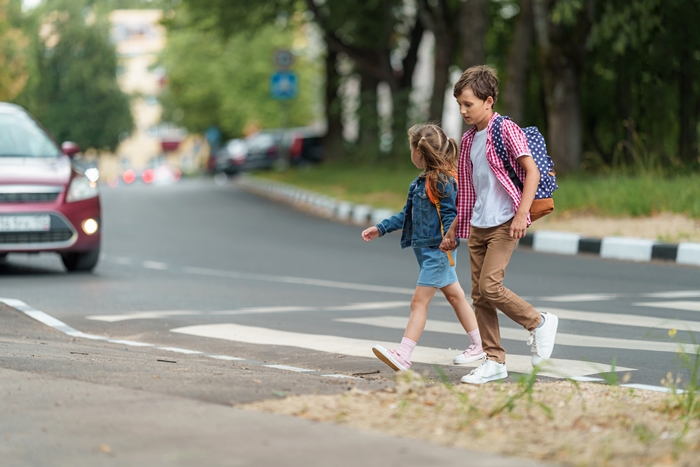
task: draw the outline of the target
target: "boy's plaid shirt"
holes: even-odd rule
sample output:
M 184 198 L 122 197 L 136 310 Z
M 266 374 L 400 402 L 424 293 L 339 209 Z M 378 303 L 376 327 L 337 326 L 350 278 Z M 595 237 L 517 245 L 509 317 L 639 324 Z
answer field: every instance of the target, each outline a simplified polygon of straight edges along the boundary
M 456 238 L 469 238 L 472 217 L 475 204 L 477 199 L 472 176 L 472 163 L 470 157 L 471 146 L 477 130 L 475 125 L 463 135 L 461 145 L 458 166 L 459 189 L 457 203 L 458 211 L 456 233 Z M 521 181 L 525 181 L 525 171 L 517 161 L 518 157 L 522 155 L 531 155 L 526 138 L 521 128 L 509 119 L 503 119 L 502 127 L 503 139 L 511 166 L 514 168 L 516 174 Z M 497 178 L 513 200 L 516 213 L 522 199 L 522 193 L 511 180 L 503 162 L 496 152 L 491 136 L 493 120 L 500 114 L 494 112 L 488 124 L 486 147 L 486 155 L 490 166 Z M 532 223 L 528 212 L 527 225 Z

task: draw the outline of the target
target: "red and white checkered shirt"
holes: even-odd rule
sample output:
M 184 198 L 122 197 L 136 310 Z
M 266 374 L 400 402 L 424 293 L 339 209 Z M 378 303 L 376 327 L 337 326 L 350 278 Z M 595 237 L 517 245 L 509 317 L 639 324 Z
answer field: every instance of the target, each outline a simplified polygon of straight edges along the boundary
M 477 128 L 474 126 L 463 135 L 458 164 L 458 171 L 459 189 L 457 201 L 458 214 L 457 218 L 456 237 L 461 238 L 469 238 L 474 207 L 477 199 L 472 176 L 473 171 L 470 155 L 472 144 Z M 510 163 L 521 182 L 525 180 L 525 171 L 517 161 L 517 158 L 523 155 L 531 155 L 526 138 L 521 128 L 509 119 L 503 119 L 501 128 L 504 142 Z M 513 200 L 515 213 L 518 209 L 522 198 L 522 193 L 511 180 L 503 162 L 496 152 L 491 136 L 491 130 L 494 119 L 500 114 L 494 112 L 488 124 L 486 147 L 486 154 L 488 162 L 496 177 Z M 530 216 L 528 212 L 527 225 L 531 224 Z

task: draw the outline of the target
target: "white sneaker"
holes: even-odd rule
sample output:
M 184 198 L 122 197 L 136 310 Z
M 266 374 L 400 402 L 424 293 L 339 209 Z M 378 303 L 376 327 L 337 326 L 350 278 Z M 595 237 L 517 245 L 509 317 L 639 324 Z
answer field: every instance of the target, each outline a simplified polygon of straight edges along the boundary
M 508 375 L 505 363 L 501 363 L 485 358 L 481 365 L 473 370 L 468 374 L 461 378 L 461 383 L 474 384 L 483 384 L 487 382 L 506 378 Z
M 558 317 L 552 313 L 542 312 L 545 323 L 530 333 L 530 337 L 527 342 L 531 347 L 531 357 L 533 367 L 538 365 L 544 361 L 550 358 L 552 353 L 555 342 L 555 338 L 558 326 Z
M 481 345 L 472 344 L 462 353 L 453 358 L 453 363 L 457 365 L 461 365 L 470 363 L 486 357 L 486 354 L 483 350 Z

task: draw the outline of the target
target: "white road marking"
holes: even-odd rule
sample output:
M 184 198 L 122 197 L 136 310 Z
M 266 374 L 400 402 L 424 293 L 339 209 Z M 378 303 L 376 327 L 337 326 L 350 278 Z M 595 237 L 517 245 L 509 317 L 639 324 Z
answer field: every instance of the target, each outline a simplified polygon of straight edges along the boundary
M 643 384 L 631 383 L 629 384 L 622 384 L 619 386 L 635 389 L 648 390 L 658 392 L 672 393 L 674 390 L 669 388 L 649 385 Z M 677 393 L 681 393 L 686 392 L 681 390 L 676 390 Z
M 195 315 L 202 314 L 198 311 L 189 311 L 177 310 L 175 311 L 147 311 L 121 314 L 107 315 L 97 315 L 85 316 L 86 319 L 109 322 L 116 322 L 129 320 L 148 319 L 159 319 L 172 316 Z
M 620 298 L 624 294 L 573 294 L 569 295 L 564 295 L 545 297 L 538 297 L 537 300 L 545 301 L 562 302 L 577 302 L 600 301 L 605 301 Z
M 132 259 L 127 257 L 110 257 L 111 260 L 116 263 L 122 265 L 128 265 L 132 264 Z
M 389 301 L 385 302 L 376 302 L 356 303 L 348 305 L 336 306 L 315 307 L 305 306 L 278 306 L 256 307 L 250 307 L 233 310 L 219 311 L 211 312 L 212 315 L 232 315 L 249 314 L 268 313 L 291 312 L 314 311 L 355 311 L 403 308 L 408 308 L 411 306 L 409 301 Z M 448 304 L 436 303 L 433 305 L 443 306 Z
M 12 307 L 46 325 L 73 337 L 79 337 L 94 340 L 98 340 L 116 344 L 127 345 L 141 347 L 153 347 L 162 350 L 185 354 L 198 355 L 214 359 L 229 361 L 242 361 L 249 365 L 253 365 L 286 371 L 291 371 L 307 373 L 322 377 L 327 377 L 343 379 L 360 379 L 353 376 L 338 374 L 332 374 L 283 365 L 275 365 L 249 360 L 244 358 L 221 355 L 208 354 L 199 351 L 174 347 L 161 347 L 148 343 L 117 339 L 111 339 L 107 337 L 83 333 L 69 326 L 63 322 L 39 310 L 34 309 L 22 301 L 16 299 L 6 298 L 0 298 L 0 302 Z
M 690 311 L 700 311 L 700 301 L 667 301 L 663 302 L 650 302 L 634 303 L 633 306 L 652 307 L 666 309 L 670 309 Z
M 614 314 L 598 312 L 578 311 L 559 308 L 551 308 L 539 307 L 538 311 L 549 312 L 555 314 L 561 319 L 566 319 L 590 322 L 602 324 L 642 327 L 657 329 L 675 329 L 680 331 L 684 330 L 696 332 L 700 332 L 700 322 L 687 321 L 637 315 L 623 314 Z
M 592 347 L 616 349 L 653 351 L 675 353 L 681 348 L 688 353 L 695 353 L 695 347 L 691 344 L 680 344 L 672 342 L 665 342 L 612 338 L 561 333 L 557 333 L 556 344 L 578 347 Z M 391 316 L 377 317 L 342 318 L 335 321 L 394 329 L 405 329 L 407 322 L 406 318 Z M 467 335 L 458 322 L 451 322 L 429 319 L 426 324 L 425 331 L 461 335 Z M 529 335 L 525 329 L 515 329 L 507 327 L 500 327 L 501 338 L 526 341 Z
M 186 273 L 209 276 L 239 279 L 256 280 L 269 282 L 293 284 L 345 289 L 376 292 L 409 295 L 413 295 L 415 289 L 409 288 L 405 288 L 381 286 L 335 281 L 316 279 L 287 276 L 280 276 L 229 271 L 217 270 L 205 268 L 191 267 L 186 267 L 181 270 Z
M 149 269 L 162 270 L 166 270 L 169 266 L 165 263 L 153 261 L 143 261 L 142 263 L 142 267 Z
M 191 355 L 198 355 L 203 354 L 203 352 L 186 349 L 174 347 L 156 347 L 159 349 L 177 353 L 181 353 Z
M 262 365 L 269 368 L 272 368 L 279 369 L 283 370 L 299 372 L 306 372 L 315 371 L 302 368 L 284 365 Z
M 248 307 L 235 310 L 217 311 L 209 313 L 213 315 L 229 315 L 250 314 L 267 313 L 290 312 L 311 311 L 319 309 L 315 307 L 295 306 L 268 306 L 266 307 Z
M 224 324 L 196 325 L 172 329 L 171 332 L 254 344 L 267 345 L 288 346 L 353 356 L 375 358 L 371 350 L 373 345 L 379 344 L 389 348 L 397 347 L 396 343 L 324 335 L 297 333 L 228 323 Z M 558 378 L 589 375 L 612 371 L 610 365 L 563 359 L 550 359 L 540 375 Z M 429 347 L 417 346 L 411 358 L 415 362 L 444 365 L 450 365 L 456 351 Z M 509 370 L 518 373 L 530 373 L 532 369 L 530 356 L 509 354 L 507 362 Z M 616 371 L 635 371 L 630 368 L 616 367 Z M 474 367 L 481 363 L 477 361 L 470 365 Z
M 327 307 L 325 310 L 332 311 L 342 311 L 365 310 L 393 309 L 396 308 L 410 308 L 410 302 L 402 301 L 392 301 L 388 302 L 378 302 L 358 303 L 342 306 Z
M 700 291 L 694 290 L 696 291 L 679 291 L 663 292 L 642 294 L 641 296 L 645 297 L 654 298 L 666 298 L 670 299 L 677 298 L 687 298 L 700 297 Z

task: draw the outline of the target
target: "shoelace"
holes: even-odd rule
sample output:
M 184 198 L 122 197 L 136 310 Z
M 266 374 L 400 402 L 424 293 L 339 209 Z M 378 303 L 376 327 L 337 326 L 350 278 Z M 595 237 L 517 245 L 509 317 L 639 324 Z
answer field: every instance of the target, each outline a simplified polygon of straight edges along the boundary
M 477 345 L 475 344 L 471 344 L 463 353 L 466 355 L 471 351 L 477 347 Z
M 537 332 L 533 331 L 530 334 L 530 336 L 527 341 L 527 345 L 530 345 L 532 349 L 533 350 L 537 351 L 537 342 L 536 333 Z
M 488 356 L 484 356 L 482 359 L 482 361 L 479 366 L 473 369 L 469 374 L 471 375 L 475 374 L 476 371 L 483 366 L 484 366 L 489 359 Z

